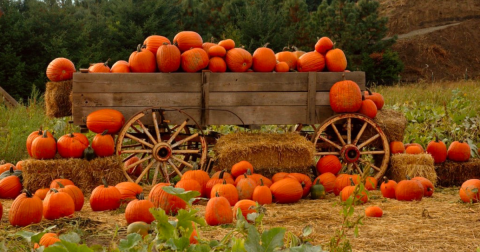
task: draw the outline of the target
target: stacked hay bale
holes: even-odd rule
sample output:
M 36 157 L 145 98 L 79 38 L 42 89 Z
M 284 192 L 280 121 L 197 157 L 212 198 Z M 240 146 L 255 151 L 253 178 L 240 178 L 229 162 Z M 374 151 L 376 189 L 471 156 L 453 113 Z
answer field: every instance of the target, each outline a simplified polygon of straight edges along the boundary
M 68 116 L 72 116 L 72 102 L 71 97 L 73 80 L 67 80 L 66 81 L 52 82 L 47 82 L 46 86 L 45 97 L 46 111 L 46 115 L 51 118 L 56 118 Z
M 437 175 L 434 164 L 434 160 L 430 154 L 393 154 L 390 160 L 390 166 L 386 174 L 387 177 L 398 182 L 402 180 L 406 179 L 406 175 L 412 178 L 419 176 L 429 179 L 432 183 L 436 184 L 437 180 Z
M 475 158 L 470 160 L 466 162 L 456 162 L 448 160 L 441 164 L 436 165 L 435 167 L 438 177 L 438 184 L 445 187 L 450 186 L 461 186 L 466 180 L 473 179 L 480 179 L 480 159 Z
M 217 160 L 216 165 L 216 169 L 220 170 L 225 169 L 229 171 L 234 164 L 243 160 L 249 161 L 253 165 L 255 172 L 270 178 L 276 173 L 281 172 L 295 172 L 307 174 L 311 174 L 313 165 L 313 154 L 314 148 L 313 143 L 309 141 L 304 137 L 296 133 L 285 133 L 281 134 L 269 133 L 233 133 L 220 137 L 214 148 Z

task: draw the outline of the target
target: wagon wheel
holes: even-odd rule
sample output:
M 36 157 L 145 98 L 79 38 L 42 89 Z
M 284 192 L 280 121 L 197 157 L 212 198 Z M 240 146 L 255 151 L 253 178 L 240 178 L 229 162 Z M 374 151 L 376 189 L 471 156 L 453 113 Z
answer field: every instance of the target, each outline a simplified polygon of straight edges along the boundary
M 139 160 L 123 168 L 123 172 L 126 178 L 132 182 L 138 183 L 144 178 L 149 181 L 153 171 L 152 185 L 157 183 L 160 174 L 167 182 L 176 175 L 182 176 L 182 171 L 185 166 L 192 168 L 194 167 L 189 161 L 197 161 L 202 165 L 205 161 L 207 153 L 207 146 L 201 130 L 193 130 L 196 133 L 192 134 L 188 124 L 191 120 L 197 129 L 201 129 L 193 118 L 181 110 L 172 109 L 148 108 L 137 113 L 130 118 L 124 125 L 117 138 L 116 145 L 116 154 L 121 157 L 124 162 L 136 156 Z M 165 119 L 165 111 L 176 111 L 183 114 L 186 119 L 181 124 L 175 125 L 169 125 L 170 121 Z M 137 169 L 138 165 L 143 165 L 144 169 L 138 176 L 133 175 L 127 171 L 131 169 Z M 150 127 L 146 126 L 143 122 L 147 122 Z
M 340 114 L 329 118 L 321 125 L 316 134 L 314 141 L 316 148 L 314 155 L 319 157 L 327 155 L 333 155 L 338 156 L 342 163 L 343 171 L 351 171 L 362 174 L 367 165 L 371 167 L 369 176 L 374 176 L 377 180 L 381 178 L 387 169 L 390 155 L 389 144 L 386 136 L 377 124 L 369 118 L 360 114 Z M 368 132 L 368 134 L 363 133 Z

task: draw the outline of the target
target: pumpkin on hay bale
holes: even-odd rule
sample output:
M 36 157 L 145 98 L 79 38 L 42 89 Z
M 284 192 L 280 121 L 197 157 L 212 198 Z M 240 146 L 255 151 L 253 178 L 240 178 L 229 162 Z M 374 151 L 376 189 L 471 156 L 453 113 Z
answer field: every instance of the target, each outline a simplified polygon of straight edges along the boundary
M 50 183 L 55 179 L 62 177 L 70 179 L 84 192 L 91 192 L 94 188 L 102 183 L 102 178 L 105 178 L 111 184 L 116 184 L 125 181 L 125 178 L 122 170 L 124 166 L 120 157 L 112 156 L 111 157 L 97 158 L 90 161 L 83 159 L 63 159 L 41 160 L 29 159 L 24 161 L 23 172 L 23 187 L 33 192 L 41 188 L 50 187 Z
M 313 154 L 314 148 L 313 143 L 296 133 L 283 133 L 279 134 L 271 133 L 248 133 L 242 132 L 228 134 L 219 138 L 213 149 L 216 155 L 217 161 L 217 170 L 225 169 L 229 171 L 233 165 L 243 160 L 247 160 L 253 165 L 255 172 L 261 174 L 266 177 L 270 178 L 275 174 L 282 171 L 291 173 L 294 172 L 306 174 L 312 174 L 313 160 Z
M 475 158 L 471 158 L 468 162 L 456 162 L 449 160 L 447 160 L 444 162 L 435 166 L 436 172 L 438 176 L 438 184 L 445 187 L 452 186 L 461 186 L 466 180 L 473 179 L 480 179 L 480 159 Z
M 390 166 L 388 170 L 386 175 L 388 178 L 398 182 L 404 180 L 407 175 L 410 177 L 423 177 L 430 180 L 435 185 L 437 181 L 437 174 L 435 170 L 433 157 L 429 154 L 396 154 L 391 156 L 390 162 Z
M 51 118 L 58 118 L 72 115 L 72 102 L 71 97 L 73 80 L 66 80 L 66 81 L 52 82 L 47 82 L 46 86 L 45 97 L 46 111 L 46 115 Z

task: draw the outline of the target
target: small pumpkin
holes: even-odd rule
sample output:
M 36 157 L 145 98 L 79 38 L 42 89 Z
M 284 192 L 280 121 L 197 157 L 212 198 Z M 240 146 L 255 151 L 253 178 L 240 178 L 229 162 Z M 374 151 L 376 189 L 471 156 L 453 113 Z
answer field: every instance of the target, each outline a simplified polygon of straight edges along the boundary
M 228 51 L 235 48 L 235 44 L 234 40 L 230 39 L 226 39 L 221 41 L 217 44 L 220 46 L 224 47 L 226 51 Z
M 383 197 L 388 198 L 395 199 L 396 197 L 395 191 L 397 186 L 397 182 L 393 180 L 388 180 L 388 178 L 384 176 L 383 179 L 384 180 L 382 183 L 380 187 L 381 192 Z
M 448 159 L 453 161 L 460 162 L 465 162 L 469 160 L 470 159 L 471 151 L 470 147 L 467 142 L 459 141 L 455 141 L 450 144 L 450 145 L 447 151 L 447 155 Z
M 96 158 L 96 156 L 95 152 L 91 146 L 91 144 L 84 150 L 83 154 L 83 158 L 88 161 L 90 161 Z
M 157 52 L 156 53 L 156 60 L 159 71 L 166 73 L 175 72 L 176 70 L 177 72 L 180 67 L 181 63 L 181 53 L 177 46 L 165 43 L 159 47 Z
M 433 140 L 427 145 L 426 152 L 432 155 L 435 164 L 439 164 L 442 163 L 446 160 L 447 156 L 447 148 L 445 144 L 441 141 L 439 141 L 437 136 L 435 134 L 435 140 Z
M 285 62 L 278 62 L 275 66 L 275 72 L 289 72 L 290 69 L 287 63 Z
M 63 136 L 58 139 L 57 144 L 57 150 L 61 157 L 66 158 L 81 158 L 83 155 L 84 150 L 89 146 L 89 142 L 86 136 L 80 133 L 71 133 Z
M 395 190 L 396 199 L 400 201 L 411 201 L 416 200 L 420 201 L 423 198 L 424 194 L 424 190 L 423 186 L 420 181 L 416 180 L 411 180 L 407 175 L 407 179 L 399 182 Z
M 174 39 L 173 40 L 173 44 L 176 44 L 182 53 L 193 48 L 202 48 L 203 43 L 203 39 L 202 38 L 197 32 L 191 31 L 182 31 L 175 35 Z
M 56 243 L 56 242 L 60 242 L 60 240 L 57 234 L 53 233 L 45 233 L 41 238 L 38 245 L 43 246 L 46 248 Z
M 7 164 L 0 165 L 0 174 L 4 173 L 5 172 L 10 170 L 10 168 L 13 168 L 15 171 L 16 167 L 11 163 L 5 163 Z
M 272 182 L 274 183 L 284 178 L 290 174 L 285 172 L 280 172 L 275 174 L 274 174 L 272 178 Z
M 210 57 L 208 68 L 211 72 L 218 72 L 223 73 L 221 72 L 226 72 L 227 67 L 225 62 L 223 58 L 217 57 L 212 57 L 211 59 Z
M 60 57 L 61 58 L 56 58 L 49 63 L 46 70 L 46 75 L 49 80 L 53 82 L 57 82 L 62 81 L 69 80 L 73 78 L 73 74 L 76 70 L 74 65 L 73 62 L 66 58 Z
M 126 172 L 131 175 L 140 176 L 143 170 L 142 163 L 140 163 L 127 170 Z M 133 157 L 124 162 L 124 167 L 125 169 L 131 165 L 139 161 L 140 159 L 136 156 Z
M 333 49 L 333 43 L 331 39 L 327 37 L 323 37 L 319 39 L 315 45 L 315 51 L 324 55 L 330 50 Z
M 202 187 L 202 197 L 208 197 L 208 195 L 206 193 L 206 185 L 208 181 L 210 178 L 207 172 L 198 169 L 198 166 L 194 166 L 194 169 L 186 172 L 182 175 L 182 179 L 191 179 L 195 180 L 200 183 L 200 184 Z
M 64 192 L 60 192 L 56 189 L 52 188 L 45 198 L 43 202 L 43 214 L 45 219 L 52 220 L 58 219 L 64 217 L 73 217 L 75 210 L 75 204 L 73 199 L 68 193 Z
M 272 195 L 271 191 L 268 186 L 264 185 L 263 180 L 264 179 L 260 179 L 260 183 L 259 186 L 255 187 L 252 197 L 252 200 L 262 205 L 267 204 L 271 204 L 272 202 Z
M 330 105 L 333 111 L 337 113 L 350 113 L 357 112 L 361 108 L 362 104 L 362 96 L 360 88 L 357 83 L 349 80 L 344 80 L 335 83 L 331 88 L 329 93 Z
M 205 42 L 202 44 L 202 48 L 208 53 L 209 53 L 210 48 L 214 46 L 218 46 L 216 45 L 218 44 L 214 43 L 214 37 L 212 37 L 210 42 Z M 224 49 L 223 46 L 222 48 Z
M 121 203 L 121 198 L 122 196 L 117 188 L 113 186 L 109 186 L 106 180 L 102 178 L 103 185 L 98 186 L 92 191 L 89 202 L 91 207 L 93 211 L 98 211 L 115 210 L 119 208 Z
M 182 53 L 181 56 L 181 65 L 182 69 L 186 72 L 192 73 L 197 72 L 207 67 L 209 63 L 209 58 L 207 53 L 201 48 L 193 48 Z
M 55 139 L 52 137 L 48 136 L 47 131 L 44 131 L 43 135 L 34 139 L 31 147 L 32 157 L 36 159 L 51 159 L 55 157 L 57 150 L 57 145 Z
M 157 52 L 159 47 L 160 47 L 164 44 L 171 44 L 170 40 L 167 38 L 163 36 L 157 35 L 150 35 L 152 36 L 148 36 L 143 43 L 144 46 L 145 44 L 146 50 L 147 50 L 151 52 L 155 55 Z
M 218 194 L 218 195 L 226 198 L 229 202 L 231 206 L 233 206 L 237 203 L 239 199 L 238 192 L 237 188 L 232 184 L 227 183 L 225 178 L 221 184 L 217 184 L 212 188 L 210 196 L 211 198 Z
M 30 191 L 25 190 L 25 192 L 16 197 L 11 206 L 8 215 L 10 224 L 13 226 L 18 226 L 23 227 L 27 226 L 31 224 L 38 223 L 42 220 L 43 212 L 43 204 L 41 199 L 36 196 L 32 195 Z M 1 210 L 0 211 L 0 220 L 1 218 Z M 0 208 L 1 209 L 1 204 Z
M 240 161 L 232 166 L 231 171 L 231 175 L 236 178 L 246 173 L 248 169 L 253 175 L 254 171 L 253 166 L 250 162 L 246 161 Z
M 143 192 L 143 188 L 139 185 L 133 182 L 121 182 L 114 186 L 119 190 L 121 196 L 121 200 L 126 201 L 137 199 L 136 198 L 137 195 Z
M 224 170 L 220 173 L 219 178 L 210 178 L 207 182 L 207 183 L 205 187 L 206 192 L 206 196 L 210 196 L 211 195 L 211 191 L 215 184 L 220 184 L 225 180 L 227 183 L 234 184 L 234 183 L 233 179 L 224 178 L 223 173 L 226 171 Z
M 233 209 L 233 214 L 236 218 L 238 209 L 240 209 L 242 212 L 243 217 L 249 222 L 252 222 L 248 220 L 247 217 L 248 214 L 257 212 L 255 208 L 256 206 L 256 202 L 251 200 L 245 199 L 243 200 L 241 200 L 236 203 Z
M 251 178 L 247 177 L 247 174 L 243 174 L 244 177 L 237 183 L 236 187 L 238 191 L 239 198 L 240 200 L 245 199 L 252 199 L 253 194 L 254 190 L 257 185 L 255 181 Z
M 100 134 L 96 134 L 92 141 L 92 147 L 96 155 L 96 156 L 101 157 L 112 156 L 114 153 L 115 144 L 113 138 L 110 134 L 107 134 L 108 130 L 105 130 L 104 132 Z
M 181 179 L 175 186 L 175 188 L 182 188 L 186 191 L 196 191 L 200 193 L 200 196 L 202 193 L 202 187 L 198 181 L 191 179 Z
M 333 49 L 328 51 L 325 56 L 325 65 L 329 72 L 344 72 L 347 66 L 347 60 L 345 55 L 343 51 L 342 50 L 337 48 L 338 49 Z
M 120 61 L 115 62 L 112 66 L 110 70 L 111 73 L 127 73 L 131 72 L 130 69 L 129 64 L 128 62 L 123 60 L 118 60 Z
M 411 179 L 414 180 L 419 180 L 422 185 L 424 189 L 424 197 L 430 197 L 433 195 L 435 188 L 433 184 L 429 179 L 422 177 L 415 177 Z
M 60 188 L 59 182 L 60 183 L 65 186 L 70 185 L 74 185 L 74 182 L 68 179 L 62 178 L 58 178 L 60 179 L 55 179 L 51 182 L 50 187 L 50 189 L 54 188 L 56 189 Z
M 108 62 L 109 60 L 105 61 L 107 62 L 101 63 L 95 63 L 88 68 L 88 72 L 91 73 L 110 73 L 110 67 L 108 66 Z
M 220 170 L 222 171 L 218 171 L 214 173 L 211 177 L 212 178 L 219 178 L 223 171 L 223 175 L 224 179 L 230 179 L 234 180 L 234 177 L 229 173 L 224 170 Z
M 405 151 L 407 155 L 408 154 L 420 154 L 424 153 L 423 149 L 415 145 L 410 145 L 412 146 L 408 146 Z
M 233 212 L 229 202 L 225 197 L 221 197 L 217 193 L 216 196 L 211 198 L 208 202 L 205 211 L 205 219 L 207 224 L 211 226 L 232 223 L 233 221 Z
M 302 55 L 297 61 L 297 68 L 298 72 L 317 72 L 322 71 L 325 67 L 325 59 L 323 55 L 315 51 L 311 52 L 309 52 Z
M 325 193 L 326 195 L 325 188 L 320 182 L 320 179 L 317 179 L 315 181 L 317 182 L 313 184 L 310 190 L 311 190 L 311 198 L 314 199 L 325 199 Z
M 298 63 L 298 59 L 303 55 L 307 53 L 306 52 L 298 49 L 297 47 L 293 46 L 291 47 L 295 50 L 292 53 L 296 56 L 297 60 L 297 64 Z
M 163 190 L 163 187 L 171 185 L 167 183 L 159 183 L 153 187 L 149 194 L 149 198 L 153 203 L 155 207 L 159 207 L 163 209 L 168 214 L 175 215 L 181 209 L 185 209 L 187 205 L 185 201 L 175 195 L 171 195 Z
M 141 194 L 138 194 L 135 200 L 129 202 L 125 210 L 125 217 L 128 224 L 129 224 L 140 221 L 144 222 L 149 224 L 155 220 L 155 219 L 152 214 L 149 210 L 151 208 L 155 208 L 154 204 L 150 201 L 144 199 L 143 193 L 139 193 Z
M 365 115 L 370 118 L 373 119 L 376 117 L 377 113 L 377 108 L 375 104 L 372 100 L 366 99 L 365 100 L 363 96 L 362 99 L 362 104 L 358 112 L 361 114 Z
M 71 198 L 73 199 L 75 207 L 75 211 L 81 211 L 82 207 L 83 209 L 84 201 L 84 196 L 82 191 L 81 190 L 81 189 L 74 185 L 68 185 L 64 186 L 61 182 L 57 182 L 57 183 L 59 186 L 58 191 L 60 192 L 64 192 L 70 195 Z
M 113 109 L 101 109 L 93 112 L 88 115 L 86 121 L 86 125 L 89 130 L 96 133 L 103 133 L 106 129 L 108 134 L 114 134 L 118 133 L 123 126 L 125 119 L 122 113 L 117 110 Z
M 274 198 L 274 202 L 281 203 L 296 203 L 302 198 L 303 194 L 303 189 L 300 183 L 296 179 L 290 178 L 285 178 L 272 184 L 270 189 Z
M 335 180 L 334 190 L 333 190 L 335 195 L 338 196 L 343 189 L 344 188 L 351 185 L 351 179 L 353 180 L 355 184 L 358 184 L 358 179 L 355 177 L 351 175 L 347 174 L 340 174 Z
M 246 72 L 252 65 L 252 56 L 249 52 L 242 48 L 235 48 L 228 51 L 225 57 L 225 59 L 228 69 L 229 69 L 233 72 Z
M 142 221 L 138 221 L 136 222 L 130 223 L 127 228 L 127 235 L 133 233 L 137 233 L 144 237 L 147 235 L 150 228 L 150 226 L 149 224 Z
M 472 202 L 473 203 L 480 201 L 480 180 L 478 179 L 471 179 L 464 182 L 461 187 L 459 193 L 461 200 L 466 203 Z
M 390 150 L 391 154 L 398 154 L 405 153 L 405 148 L 403 142 L 399 141 L 393 141 L 391 142 L 390 143 Z
M 22 184 L 20 179 L 18 176 L 14 175 L 14 171 L 12 166 L 9 171 L 4 172 L 4 174 L 9 173 L 5 177 L 0 180 L 0 198 L 7 199 L 13 199 L 20 195 L 22 188 Z
M 383 211 L 380 207 L 376 206 L 370 206 L 365 209 L 365 215 L 368 217 L 382 217 L 383 215 Z
M 288 69 L 291 70 L 296 70 L 297 62 L 297 56 L 295 56 L 295 54 L 289 51 L 288 52 L 288 47 L 284 47 L 282 52 L 280 52 L 275 55 L 278 62 L 284 62 L 288 65 Z
M 27 138 L 26 145 L 27 151 L 30 157 L 34 157 L 32 156 L 31 147 L 34 139 L 35 139 L 38 137 L 42 137 L 44 132 L 43 132 L 41 128 L 37 131 L 35 131 L 29 134 L 29 135 Z M 47 136 L 52 137 L 53 139 L 53 135 L 49 132 L 47 132 Z M 7 164 L 9 164 L 8 162 Z
M 18 170 L 22 171 L 23 169 L 24 162 L 25 161 L 22 160 L 18 161 L 15 165 L 15 169 Z
M 327 172 L 326 172 L 317 177 L 313 182 L 314 185 L 315 183 L 316 185 L 317 181 L 324 186 L 326 192 L 329 193 L 333 192 L 334 190 L 336 177 L 333 173 Z
M 155 72 L 157 67 L 156 64 L 156 58 L 154 53 L 148 50 L 143 45 L 139 44 L 136 51 L 132 52 L 130 56 L 128 61 L 131 72 L 150 73 Z
M 216 57 L 220 57 L 221 58 L 225 57 L 226 53 L 226 49 L 223 46 L 215 45 L 211 47 L 210 47 L 208 51 L 208 54 L 210 58 Z
M 350 185 L 343 188 L 340 194 L 341 201 L 346 201 L 349 197 L 353 195 L 355 188 L 356 185 L 355 184 L 352 178 L 349 178 L 350 182 Z M 356 199 L 360 200 L 362 203 L 366 203 L 368 200 L 368 196 L 366 192 L 367 191 L 362 191 L 358 194 L 360 195 L 356 195 Z
M 34 195 L 42 200 L 44 200 L 47 194 L 50 190 L 50 188 L 41 188 L 36 190 Z
M 379 93 L 375 92 L 371 92 L 370 89 L 367 88 L 364 92 L 365 99 L 372 100 L 375 104 L 378 110 L 380 110 L 383 108 L 384 104 L 384 100 L 383 96 Z
M 277 63 L 275 56 L 275 54 L 273 50 L 267 47 L 268 43 L 261 47 L 256 49 L 253 54 L 252 58 L 253 64 L 252 62 L 252 67 L 255 72 L 271 72 L 274 70 Z
M 365 183 L 365 189 L 367 189 L 368 191 L 375 190 L 377 188 L 378 180 L 373 177 L 370 176 L 366 178 Z
M 342 169 L 342 165 L 338 157 L 333 155 L 326 155 L 319 159 L 319 160 L 316 165 L 317 172 L 320 174 L 323 174 L 328 172 L 333 174 L 334 175 L 338 174 L 338 172 Z

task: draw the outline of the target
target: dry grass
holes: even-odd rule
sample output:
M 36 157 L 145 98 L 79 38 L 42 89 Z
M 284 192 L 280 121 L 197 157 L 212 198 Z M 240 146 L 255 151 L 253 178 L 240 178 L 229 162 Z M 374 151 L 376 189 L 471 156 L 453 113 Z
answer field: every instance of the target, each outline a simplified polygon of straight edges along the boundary
M 72 115 L 72 103 L 71 96 L 73 81 L 69 79 L 68 81 L 56 82 L 47 82 L 46 87 L 45 95 L 46 115 L 51 118 L 58 118 Z
M 398 182 L 405 179 L 407 175 L 412 178 L 418 176 L 424 177 L 428 179 L 433 183 L 436 184 L 437 180 L 437 175 L 435 171 L 434 162 L 433 157 L 429 154 L 395 154 L 391 156 L 389 170 L 388 168 L 386 176 L 390 179 L 394 180 Z

